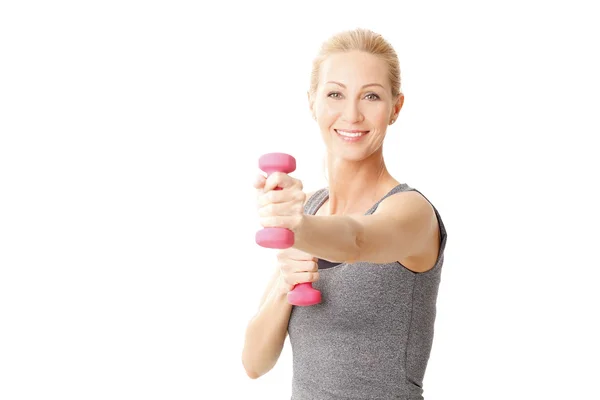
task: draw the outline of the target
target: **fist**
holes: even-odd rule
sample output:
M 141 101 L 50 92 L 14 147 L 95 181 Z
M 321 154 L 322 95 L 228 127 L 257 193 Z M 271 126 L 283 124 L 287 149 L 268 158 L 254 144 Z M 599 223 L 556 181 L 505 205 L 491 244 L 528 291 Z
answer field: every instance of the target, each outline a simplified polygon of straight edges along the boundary
M 313 282 L 317 281 L 319 277 L 317 258 L 307 253 L 294 248 L 289 248 L 284 250 L 279 251 L 277 255 L 278 264 L 280 271 L 280 275 L 283 281 L 281 283 L 284 293 L 291 291 L 294 287 L 296 285 L 300 283 Z
M 301 181 L 281 172 L 275 172 L 266 177 L 262 175 L 258 175 L 253 186 L 257 189 L 257 205 L 260 224 L 264 227 L 279 227 L 288 229 L 295 232 L 302 222 L 304 217 L 304 204 L 306 199 L 306 195 L 303 191 L 303 186 Z

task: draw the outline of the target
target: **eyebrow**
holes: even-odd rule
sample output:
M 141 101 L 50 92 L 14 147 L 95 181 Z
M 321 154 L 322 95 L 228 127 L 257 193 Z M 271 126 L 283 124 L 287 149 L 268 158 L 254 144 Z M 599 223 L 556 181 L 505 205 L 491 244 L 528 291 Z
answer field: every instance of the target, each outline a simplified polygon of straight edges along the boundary
M 378 83 L 368 83 L 370 84 L 363 85 L 362 88 L 365 88 L 371 86 L 379 86 L 385 89 L 384 86 Z M 346 88 L 347 87 L 343 84 L 339 82 L 333 81 L 329 81 L 325 83 L 331 83 L 336 84 L 344 88 Z

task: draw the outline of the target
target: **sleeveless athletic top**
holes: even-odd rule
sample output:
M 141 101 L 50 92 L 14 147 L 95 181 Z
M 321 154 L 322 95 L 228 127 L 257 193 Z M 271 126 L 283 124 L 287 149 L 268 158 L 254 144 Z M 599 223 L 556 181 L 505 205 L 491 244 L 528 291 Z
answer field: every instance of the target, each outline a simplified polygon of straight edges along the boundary
M 288 326 L 288 331 L 293 357 L 292 400 L 359 400 L 423 399 L 423 380 L 433 341 L 436 304 L 446 241 L 446 231 L 438 211 L 434 208 L 440 227 L 440 250 L 434 268 L 422 273 L 412 272 L 398 262 L 386 264 L 360 262 L 335 264 L 319 259 L 320 278 L 312 286 L 323 294 L 321 303 L 311 306 L 293 306 Z M 328 198 L 328 188 L 323 188 L 315 193 L 306 203 L 304 213 L 314 215 Z M 398 192 L 416 190 L 405 184 L 399 184 L 373 205 L 364 215 L 372 214 L 383 199 Z

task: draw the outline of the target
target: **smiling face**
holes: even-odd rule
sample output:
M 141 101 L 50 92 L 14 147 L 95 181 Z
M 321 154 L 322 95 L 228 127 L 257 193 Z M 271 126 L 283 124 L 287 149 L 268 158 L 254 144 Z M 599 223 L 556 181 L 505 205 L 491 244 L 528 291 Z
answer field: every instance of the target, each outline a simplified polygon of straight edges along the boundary
M 322 136 L 329 152 L 342 159 L 357 161 L 367 158 L 381 148 L 389 124 L 396 119 L 403 102 L 403 94 L 393 99 L 387 63 L 379 57 L 365 52 L 353 51 L 333 54 L 326 58 L 321 65 L 318 87 L 312 98 L 309 93 L 310 108 L 319 125 Z

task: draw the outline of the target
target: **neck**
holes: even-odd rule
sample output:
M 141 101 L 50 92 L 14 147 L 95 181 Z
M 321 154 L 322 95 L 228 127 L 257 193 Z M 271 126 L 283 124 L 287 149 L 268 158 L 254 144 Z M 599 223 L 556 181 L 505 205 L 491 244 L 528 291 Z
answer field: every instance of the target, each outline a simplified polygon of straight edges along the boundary
M 384 162 L 381 149 L 366 159 L 359 161 L 351 161 L 337 158 L 331 154 L 328 155 L 327 164 L 329 188 L 329 215 L 360 213 L 364 212 L 391 189 L 391 186 L 399 184 L 389 173 Z

